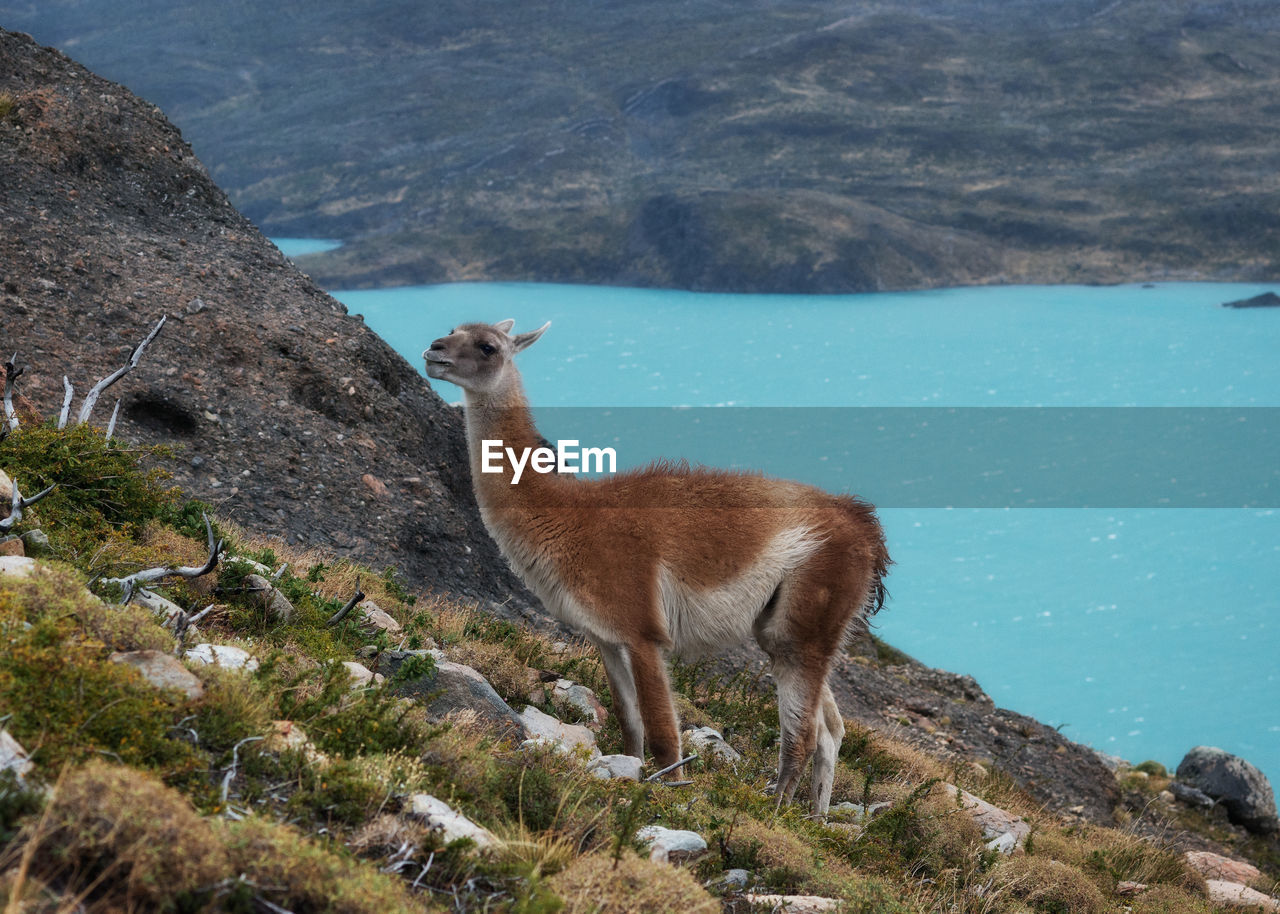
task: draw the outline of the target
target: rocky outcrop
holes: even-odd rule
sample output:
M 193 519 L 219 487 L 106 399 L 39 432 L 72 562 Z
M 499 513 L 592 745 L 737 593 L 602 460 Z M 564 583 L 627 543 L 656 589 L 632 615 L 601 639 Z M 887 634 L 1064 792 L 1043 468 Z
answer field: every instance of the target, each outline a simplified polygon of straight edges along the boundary
M 1231 821 L 1259 834 L 1273 834 L 1280 830 L 1280 820 L 1272 787 L 1263 773 L 1249 762 L 1215 747 L 1198 746 L 1189 751 L 1179 765 L 1176 773 L 1178 780 L 1202 792 L 1222 805 L 1226 810 Z
M 1280 307 L 1280 295 L 1269 291 L 1252 297 L 1224 303 L 1223 307 L 1236 309 L 1270 307 Z
M 23 35 L 0 30 L 0 92 L 11 100 L 0 119 L 0 179 L 5 201 L 0 220 L 0 346 L 26 368 L 17 389 L 47 415 L 60 409 L 65 374 L 81 397 L 95 381 L 117 368 L 163 313 L 171 317 L 136 369 L 109 393 L 122 397 L 117 436 L 172 447 L 176 458 L 161 463 L 188 495 L 219 505 L 219 512 L 263 533 L 352 555 L 380 568 L 394 562 L 417 588 L 495 599 L 519 610 L 529 604 L 483 529 L 472 499 L 460 418 L 397 353 L 300 272 L 233 207 L 175 128 L 153 106 Z M 362 479 L 369 474 L 383 483 L 388 497 L 379 498 Z

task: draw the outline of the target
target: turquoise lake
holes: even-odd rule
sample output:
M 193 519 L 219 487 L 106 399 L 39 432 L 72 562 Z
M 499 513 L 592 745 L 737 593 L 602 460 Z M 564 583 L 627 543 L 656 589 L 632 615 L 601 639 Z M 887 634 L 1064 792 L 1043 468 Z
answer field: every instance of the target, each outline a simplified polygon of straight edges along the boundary
M 758 296 L 525 284 L 461 284 L 334 293 L 421 371 L 421 350 L 460 322 L 514 318 L 519 331 L 554 322 L 544 338 L 521 356 L 521 368 L 544 435 L 601 445 L 611 422 L 640 425 L 640 434 L 614 438 L 623 467 L 648 461 L 656 421 L 677 427 L 688 411 L 708 433 L 686 439 L 692 451 L 665 455 L 747 466 L 865 495 L 880 505 L 895 563 L 887 582 L 892 599 L 876 620 L 879 635 L 929 665 L 973 675 L 998 704 L 1061 727 L 1071 738 L 1135 762 L 1151 757 L 1173 767 L 1194 744 L 1216 745 L 1251 760 L 1280 786 L 1280 510 L 1275 412 L 1280 400 L 1280 309 L 1221 309 L 1220 303 L 1266 292 L 1271 286 L 1199 284 L 1105 287 L 1002 287 L 843 296 Z M 1012 446 L 995 434 L 1046 418 L 1068 420 L 1063 441 L 1085 455 L 1049 488 L 1033 453 L 1029 469 L 1002 463 Z M 966 449 L 934 435 L 941 419 L 958 417 L 994 476 L 1028 471 L 1030 482 L 971 493 L 941 471 Z M 1131 464 L 1144 469 L 1164 440 L 1179 471 L 1216 477 L 1165 499 L 1128 483 Z M 828 438 L 823 427 L 845 427 L 868 415 L 882 434 Z M 912 490 L 942 478 L 939 491 L 913 502 Z M 433 381 L 448 402 L 461 399 L 453 386 Z M 1233 437 L 1236 422 L 1256 437 Z M 721 430 L 715 416 L 737 417 Z

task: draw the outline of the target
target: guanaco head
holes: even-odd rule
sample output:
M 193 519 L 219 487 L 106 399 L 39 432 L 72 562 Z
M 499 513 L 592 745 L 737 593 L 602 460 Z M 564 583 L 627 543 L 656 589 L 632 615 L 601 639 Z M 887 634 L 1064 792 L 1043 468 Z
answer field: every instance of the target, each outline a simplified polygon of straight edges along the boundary
M 435 340 L 423 354 L 428 377 L 449 381 L 469 391 L 485 393 L 501 389 L 509 372 L 513 372 L 512 361 L 515 354 L 533 344 L 550 325 L 549 321 L 536 330 L 512 336 L 510 331 L 515 321 L 508 319 L 495 324 L 475 323 L 461 325 L 444 337 Z

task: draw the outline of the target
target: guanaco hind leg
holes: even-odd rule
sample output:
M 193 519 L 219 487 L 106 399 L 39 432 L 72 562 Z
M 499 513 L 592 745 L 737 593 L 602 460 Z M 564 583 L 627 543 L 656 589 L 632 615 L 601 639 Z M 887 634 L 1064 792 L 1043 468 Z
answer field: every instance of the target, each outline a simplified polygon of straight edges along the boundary
M 653 642 L 642 642 L 628 647 L 628 658 L 634 680 L 644 735 L 657 766 L 660 770 L 680 760 L 680 737 L 677 717 L 667 676 L 665 658 L 661 649 Z M 678 769 L 670 773 L 671 778 L 678 775 Z

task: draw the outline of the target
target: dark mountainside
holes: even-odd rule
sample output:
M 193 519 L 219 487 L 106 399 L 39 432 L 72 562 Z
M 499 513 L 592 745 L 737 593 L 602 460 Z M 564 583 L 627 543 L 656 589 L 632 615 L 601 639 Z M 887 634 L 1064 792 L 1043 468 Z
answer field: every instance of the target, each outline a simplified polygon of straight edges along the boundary
M 119 367 L 162 314 L 172 316 L 137 370 L 110 391 L 93 418 L 105 425 L 117 395 L 122 397 L 120 433 L 127 439 L 175 446 L 177 458 L 166 465 L 182 489 L 217 506 L 222 516 L 292 541 L 334 547 L 363 559 L 396 564 L 417 583 L 483 598 L 504 599 L 515 585 L 481 526 L 470 491 L 460 419 L 388 345 L 289 264 L 227 200 L 178 133 L 154 107 L 25 37 L 0 31 L 0 94 L 9 98 L 0 121 L 0 185 L 3 189 L 3 230 L 0 234 L 0 347 L 28 368 L 17 389 L 46 415 L 57 415 L 65 374 L 77 390 L 75 409 L 94 382 Z
M 137 369 L 109 392 L 94 419 L 105 424 L 116 395 L 123 398 L 118 434 L 127 439 L 175 446 L 176 457 L 163 462 L 186 492 L 215 504 L 220 514 L 261 533 L 338 550 L 380 567 L 395 564 L 411 588 L 463 594 L 548 627 L 509 572 L 480 523 L 471 494 L 460 415 L 430 391 L 424 379 L 369 330 L 296 270 L 227 202 L 178 133 L 155 108 L 21 35 L 0 31 L 0 100 L 9 99 L 0 120 L 0 185 L 5 189 L 0 258 L 0 346 L 28 368 L 17 389 L 48 416 L 62 403 L 61 375 L 74 379 L 78 401 L 93 382 L 118 367 L 162 313 L 172 317 Z M 848 716 L 897 729 L 914 719 L 911 737 L 944 754 L 1000 761 L 1042 801 L 1060 809 L 1081 806 L 1091 819 L 1107 820 L 1117 799 L 1114 779 L 1094 754 L 1031 719 L 995 708 L 973 681 L 902 659 L 886 666 L 861 657 L 844 661 L 833 683 Z M 763 655 L 743 648 L 731 661 L 758 666 Z
M 563 281 L 747 291 L 830 292 L 1014 282 L 1107 282 L 1143 279 L 1271 280 L 1280 276 L 1280 146 L 1274 142 L 1280 95 L 1280 14 L 1274 4 L 1144 0 L 836 2 L 722 4 L 717 2 L 493 3 L 394 0 L 258 4 L 142 0 L 124 17 L 109 0 L 45 0 L 0 6 L 0 22 L 65 50 L 165 109 L 236 204 L 268 234 L 346 238 L 347 249 L 306 259 L 309 273 L 327 288 L 476 279 Z

